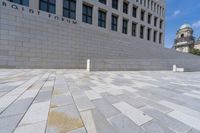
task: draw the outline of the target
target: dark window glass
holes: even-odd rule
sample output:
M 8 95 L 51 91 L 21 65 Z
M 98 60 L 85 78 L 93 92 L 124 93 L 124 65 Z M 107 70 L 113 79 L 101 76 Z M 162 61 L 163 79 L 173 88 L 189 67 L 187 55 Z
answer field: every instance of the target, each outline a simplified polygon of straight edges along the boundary
M 76 0 L 63 0 L 63 16 L 68 18 L 75 19 L 76 19 Z
M 146 8 L 146 0 L 144 0 L 144 5 Z
M 132 36 L 136 36 L 137 32 L 137 23 L 132 23 Z
M 112 15 L 111 26 L 111 30 L 116 31 L 117 31 L 118 27 L 117 29 L 118 25 L 118 17 L 114 15 Z
M 156 42 L 157 40 L 157 31 L 154 31 L 154 37 L 153 41 Z
M 118 9 L 118 0 L 112 0 L 112 8 L 117 9 Z
M 149 27 L 147 30 L 147 40 L 149 40 L 150 42 L 151 38 L 151 29 Z
M 138 10 L 137 6 L 133 6 L 133 12 L 132 16 L 136 18 L 137 16 L 137 8 Z
M 123 19 L 122 32 L 122 33 L 127 34 L 128 32 L 128 20 L 124 19 Z
M 147 7 L 150 8 L 150 0 L 148 0 L 148 4 Z
M 107 1 L 105 0 L 99 0 L 100 3 L 106 4 Z
M 144 37 L 144 26 L 140 26 L 140 38 L 143 39 Z
M 106 28 L 106 12 L 104 11 L 99 10 L 98 15 L 98 26 L 101 27 Z
M 140 4 L 142 5 L 143 4 L 143 0 L 140 0 Z
M 92 7 L 87 5 L 83 4 L 82 15 L 82 21 L 89 24 L 92 24 Z
M 159 36 L 159 42 L 161 45 L 162 41 L 163 33 L 160 33 Z
M 152 14 L 148 14 L 148 24 L 151 24 Z
M 160 29 L 164 28 L 163 27 L 163 20 L 160 20 Z
M 43 11 L 49 12 L 50 13 L 54 13 L 55 15 L 56 9 L 56 1 L 54 0 L 40 0 L 39 9 Z
M 141 20 L 144 21 L 145 13 L 145 11 L 143 10 L 141 10 Z
M 156 16 L 154 19 L 154 26 L 156 27 L 157 26 L 157 22 L 158 18 Z
M 11 2 L 15 3 L 26 6 L 29 6 L 29 0 L 8 0 Z
M 123 2 L 123 13 L 129 14 L 128 13 L 128 3 L 127 2 Z

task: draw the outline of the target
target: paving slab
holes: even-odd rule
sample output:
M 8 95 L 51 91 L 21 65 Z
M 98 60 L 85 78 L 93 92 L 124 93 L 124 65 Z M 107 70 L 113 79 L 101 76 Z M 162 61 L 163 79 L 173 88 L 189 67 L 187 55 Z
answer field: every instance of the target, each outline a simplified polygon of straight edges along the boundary
M 0 70 L 0 133 L 22 133 L 45 133 L 97 133 L 141 133 L 200 133 L 199 127 L 200 105 L 200 101 L 199 97 L 200 91 L 200 72 L 181 73 L 149 71 L 131 72 L 91 72 L 89 73 L 84 70 L 76 70 L 48 69 L 39 70 L 29 69 L 25 70 L 21 69 Z
M 133 107 L 133 106 L 130 105 L 125 102 L 119 102 L 121 103 L 116 103 L 112 105 L 115 107 L 126 116 L 139 126 L 140 126 L 147 122 L 152 120 L 152 118 L 151 117 L 147 115 L 143 112 L 138 109 Z

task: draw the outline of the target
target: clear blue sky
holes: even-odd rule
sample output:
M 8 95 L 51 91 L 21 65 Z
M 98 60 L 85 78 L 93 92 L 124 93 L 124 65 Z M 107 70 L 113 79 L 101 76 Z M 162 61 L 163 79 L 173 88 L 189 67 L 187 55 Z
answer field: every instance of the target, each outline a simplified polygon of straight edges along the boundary
M 176 32 L 182 24 L 187 23 L 191 25 L 193 27 L 194 31 L 194 36 L 196 37 L 200 36 L 200 0 L 166 0 L 167 5 L 166 6 L 166 26 L 165 47 L 170 48 L 172 47 Z

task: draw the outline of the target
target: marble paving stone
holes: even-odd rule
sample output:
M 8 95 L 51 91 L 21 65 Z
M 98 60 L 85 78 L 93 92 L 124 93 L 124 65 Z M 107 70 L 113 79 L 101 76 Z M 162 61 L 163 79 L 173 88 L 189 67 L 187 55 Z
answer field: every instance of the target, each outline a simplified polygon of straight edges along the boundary
M 168 114 L 168 115 L 186 124 L 198 130 L 200 130 L 200 119 L 199 118 L 191 117 L 191 116 L 178 111 L 173 111 Z
M 142 109 L 146 114 L 157 120 L 160 124 L 164 125 L 173 131 L 177 133 L 188 133 L 186 132 L 190 131 L 191 127 L 190 127 L 187 125 L 171 117 L 156 110 L 150 107 L 146 107 Z
M 107 118 L 111 117 L 115 115 L 120 114 L 120 113 L 117 109 L 112 106 L 112 104 L 111 104 L 106 101 L 102 99 L 100 99 L 92 101 L 96 107 L 98 111 L 102 114 Z
M 200 130 L 192 129 L 192 130 L 187 133 L 200 133 Z
M 138 125 L 140 126 L 145 123 L 152 120 L 152 118 L 141 111 L 139 109 L 135 108 L 132 106 L 124 102 L 119 102 L 121 103 L 116 103 L 112 105 L 114 106 L 121 112 L 130 119 Z
M 167 113 L 173 111 L 173 109 L 171 109 L 163 105 L 157 103 L 151 100 L 152 99 L 148 99 L 141 97 L 137 97 L 139 98 L 135 98 L 137 99 L 145 103 L 146 103 L 146 105 L 150 106 L 163 113 Z
M 72 96 L 68 93 L 66 94 L 58 95 L 54 95 L 52 98 L 51 104 L 58 106 L 70 105 L 74 103 L 73 100 Z
M 153 121 L 148 122 L 143 125 L 142 126 L 142 127 L 146 132 L 151 133 L 176 133 L 172 131 L 168 128 L 166 127 L 164 127 L 166 126 L 161 124 L 155 120 L 151 120 Z
M 12 104 L 1 114 L 0 113 L 0 117 L 2 117 L 14 115 L 23 114 L 27 111 L 33 100 L 33 98 L 28 98 L 26 99 L 18 100 L 16 101 Z
M 46 121 L 41 121 L 43 122 L 38 122 L 33 124 L 25 125 L 17 127 L 14 131 L 14 133 L 44 133 L 45 131 L 46 125 Z
M 104 117 L 96 110 L 89 110 L 85 111 L 82 111 L 81 114 L 82 119 L 84 124 L 87 131 L 87 133 L 117 133 Z
M 85 129 L 86 128 L 81 128 L 79 129 L 77 129 L 66 133 L 87 133 Z
M 104 99 L 108 101 L 109 103 L 113 104 L 121 101 L 120 100 L 120 99 L 115 96 L 112 95 L 108 93 L 104 93 L 100 94 L 102 95 Z
M 49 110 L 50 101 L 47 102 L 35 103 L 31 105 L 31 106 L 21 121 L 19 125 L 20 126 L 27 124 L 32 124 L 38 122 L 47 120 L 47 118 Z
M 90 110 L 90 109 L 94 109 L 95 107 L 89 99 L 85 96 L 78 98 L 75 99 L 75 103 L 79 111 Z
M 193 93 L 200 94 L 200 91 L 192 90 Z
M 200 119 L 200 112 L 196 111 L 181 105 L 176 104 L 163 100 L 164 101 L 159 101 L 159 103 L 170 108 L 175 109 L 173 110 L 178 111 L 186 114 L 198 119 Z
M 118 95 L 120 96 L 116 96 L 121 100 L 119 101 L 123 101 L 127 103 L 136 108 L 140 108 L 144 106 L 145 106 L 145 104 L 139 100 L 138 100 L 134 98 L 129 95 Z
M 187 93 L 182 94 L 184 95 L 195 98 L 200 99 L 200 94 L 195 94 Z
M 89 91 L 85 91 L 85 93 L 90 100 L 101 99 L 102 98 L 101 95 L 92 90 L 87 90 Z
M 122 133 L 134 133 L 132 132 L 137 133 L 145 133 L 144 130 L 137 125 L 127 117 L 125 115 L 121 114 L 114 116 L 108 119 L 108 120 L 115 129 L 117 132 Z
M 0 118 L 0 132 L 3 133 L 12 133 L 15 128 L 16 127 L 18 123 L 21 119 L 23 116 L 24 115 L 19 114 L 21 115 L 17 115 L 6 117 L 4 117 Z
M 43 102 L 49 101 L 50 100 L 52 95 L 52 91 L 50 90 L 46 90 L 48 91 L 44 91 L 42 92 L 41 90 L 34 101 L 34 103 Z

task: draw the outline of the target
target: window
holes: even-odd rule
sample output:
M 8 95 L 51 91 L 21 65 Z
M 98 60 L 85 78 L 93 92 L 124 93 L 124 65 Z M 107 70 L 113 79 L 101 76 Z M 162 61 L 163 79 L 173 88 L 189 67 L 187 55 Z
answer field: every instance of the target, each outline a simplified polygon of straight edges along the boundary
M 43 11 L 49 12 L 50 13 L 54 13 L 55 15 L 56 11 L 56 0 L 40 0 L 39 9 Z
M 140 0 L 140 4 L 142 5 L 143 4 L 143 0 Z
M 133 8 L 133 12 L 132 16 L 136 18 L 137 16 L 137 11 L 138 7 L 134 5 Z
M 151 29 L 149 27 L 147 30 L 147 40 L 150 41 L 151 39 Z
M 11 2 L 15 3 L 26 6 L 29 6 L 29 0 L 8 0 Z
M 156 12 L 156 3 L 154 3 L 154 12 Z
M 144 0 L 144 5 L 146 8 L 146 0 Z
M 114 15 L 112 15 L 111 26 L 111 30 L 116 31 L 117 31 L 118 27 L 117 29 L 118 25 L 118 17 Z
M 159 43 L 161 44 L 162 43 L 162 39 L 163 33 L 160 33 L 159 36 Z
M 98 26 L 104 28 L 106 28 L 106 12 L 101 10 L 99 10 L 98 13 Z
M 140 38 L 143 39 L 144 37 L 144 26 L 141 25 L 140 28 Z
M 137 23 L 133 22 L 132 25 L 132 36 L 136 36 L 137 32 Z
M 76 19 L 76 0 L 63 0 L 63 16 L 68 18 L 75 19 Z
M 152 14 L 148 14 L 148 24 L 151 24 Z
M 141 20 L 144 21 L 145 13 L 145 11 L 143 10 L 141 10 Z
M 154 17 L 154 26 L 156 27 L 157 26 L 157 22 L 158 18 L 156 17 Z
M 157 40 L 157 31 L 154 31 L 154 37 L 153 41 L 156 42 Z
M 117 9 L 118 9 L 118 0 L 112 0 L 112 8 Z
M 128 2 L 123 2 L 123 13 L 124 13 L 128 14 Z
M 105 0 L 99 0 L 100 3 L 106 4 L 107 1 Z
M 83 9 L 82 14 L 82 21 L 89 24 L 92 24 L 92 16 L 93 12 L 92 14 L 93 10 L 92 12 L 92 7 L 85 4 L 83 4 L 83 7 L 82 11 Z
M 150 8 L 150 0 L 148 0 L 148 2 L 147 5 L 148 3 L 147 7 Z
M 155 2 L 151 1 L 151 10 L 153 10 L 153 3 Z
M 124 19 L 123 19 L 122 32 L 122 33 L 127 34 L 128 32 L 128 20 Z
M 159 26 L 161 30 L 163 27 L 163 20 L 160 20 L 160 26 Z

